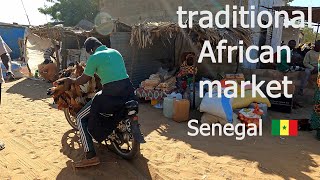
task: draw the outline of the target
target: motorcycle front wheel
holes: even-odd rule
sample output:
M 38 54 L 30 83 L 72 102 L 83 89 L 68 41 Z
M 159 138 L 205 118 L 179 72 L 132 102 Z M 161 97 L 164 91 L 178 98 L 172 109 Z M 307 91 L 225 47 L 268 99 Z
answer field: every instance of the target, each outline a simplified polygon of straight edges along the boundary
M 77 119 L 71 115 L 69 110 L 70 109 L 66 108 L 64 110 L 65 117 L 67 121 L 74 130 L 78 130 Z
M 129 141 L 120 143 L 113 141 L 111 141 L 111 146 L 113 151 L 123 158 L 127 160 L 130 160 L 136 157 L 140 152 L 140 143 L 137 141 L 132 137 Z

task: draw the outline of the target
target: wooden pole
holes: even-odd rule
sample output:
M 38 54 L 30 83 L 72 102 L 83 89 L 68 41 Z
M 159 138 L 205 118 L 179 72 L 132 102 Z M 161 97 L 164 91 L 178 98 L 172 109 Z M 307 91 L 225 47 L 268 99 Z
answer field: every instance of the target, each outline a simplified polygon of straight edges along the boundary
M 27 61 L 27 45 L 28 37 L 26 37 L 24 44 L 24 60 L 27 66 L 27 68 L 29 72 L 29 77 L 33 76 L 32 75 L 32 74 L 31 70 Z
M 192 109 L 196 109 L 195 101 L 196 97 L 195 99 L 196 93 L 196 86 L 195 88 L 196 76 L 194 72 L 193 74 L 193 98 Z M 195 60 L 193 65 L 194 69 L 196 69 L 196 62 Z
M 58 69 L 58 74 L 60 70 L 60 56 L 58 55 L 60 55 L 59 51 L 61 48 L 61 46 L 59 50 L 58 51 L 55 47 L 56 59 L 56 61 Z M 59 45 L 60 47 L 60 42 Z M 56 45 L 55 44 L 55 46 L 56 46 Z
M 236 61 L 237 65 L 235 74 L 237 74 L 238 73 L 240 64 L 239 59 L 239 39 L 237 45 L 238 46 L 236 54 Z
M 23 2 L 23 0 L 21 0 L 21 3 L 24 9 L 25 13 L 26 16 L 29 24 L 31 27 L 31 23 L 29 17 L 25 8 L 25 6 Z

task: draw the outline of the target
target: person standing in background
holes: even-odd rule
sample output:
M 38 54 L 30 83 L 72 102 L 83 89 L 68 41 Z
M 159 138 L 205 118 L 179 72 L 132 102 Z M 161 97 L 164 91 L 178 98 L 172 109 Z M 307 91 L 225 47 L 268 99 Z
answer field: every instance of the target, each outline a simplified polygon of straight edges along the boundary
M 9 54 L 9 53 L 13 52 L 12 51 L 8 46 L 3 40 L 1 36 L 0 37 L 0 57 L 2 62 L 5 66 L 7 71 L 6 74 L 8 76 L 11 78 L 13 78 L 14 77 L 11 71 L 11 58 Z M 1 93 L 2 83 L 4 83 L 4 77 L 3 79 L 2 69 L 0 65 L 0 105 L 1 103 Z M 3 150 L 5 148 L 5 144 L 0 141 L 0 150 Z
M 4 81 L 3 74 L 2 73 L 2 69 L 0 65 L 0 105 L 1 103 L 1 94 L 2 84 Z
M 4 82 L 3 76 L 2 73 L 2 69 L 0 65 L 0 105 L 1 103 L 1 90 L 2 86 L 1 88 L 2 82 Z M 5 146 L 3 142 L 0 141 L 0 152 L 3 148 L 4 149 Z M 1 39 L 1 35 L 0 37 Z
M 9 53 L 13 52 L 12 51 L 9 47 L 4 41 L 0 35 L 0 58 L 2 62 L 6 68 L 7 71 L 6 74 L 8 77 L 13 79 L 14 78 L 13 74 L 11 70 L 11 58 Z M 0 68 L 0 105 L 1 103 L 1 91 L 2 83 L 4 83 L 3 73 L 2 72 L 2 68 Z

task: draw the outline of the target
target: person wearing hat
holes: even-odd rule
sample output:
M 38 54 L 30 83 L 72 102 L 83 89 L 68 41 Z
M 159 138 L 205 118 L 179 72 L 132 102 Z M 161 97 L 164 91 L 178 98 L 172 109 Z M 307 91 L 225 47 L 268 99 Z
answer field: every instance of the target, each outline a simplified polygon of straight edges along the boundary
M 104 45 L 97 39 L 93 37 L 89 37 L 84 44 L 87 52 L 92 55 L 88 59 L 83 75 L 76 79 L 64 78 L 57 81 L 57 83 L 63 82 L 66 90 L 70 89 L 72 84 L 81 85 L 87 83 L 96 73 L 101 80 L 103 87 L 102 91 L 98 92 L 92 100 L 84 106 L 77 116 L 77 122 L 80 134 L 80 139 L 83 145 L 85 156 L 83 160 L 74 163 L 74 167 L 79 168 L 97 165 L 100 163 L 99 159 L 96 154 L 93 143 L 93 138 L 99 142 L 104 140 L 108 137 L 108 133 L 105 138 L 105 130 L 98 129 L 102 127 L 97 124 L 101 123 L 98 117 L 99 113 L 111 114 L 120 108 L 129 100 L 135 98 L 133 86 L 129 78 L 122 55 L 117 50 L 109 48 Z

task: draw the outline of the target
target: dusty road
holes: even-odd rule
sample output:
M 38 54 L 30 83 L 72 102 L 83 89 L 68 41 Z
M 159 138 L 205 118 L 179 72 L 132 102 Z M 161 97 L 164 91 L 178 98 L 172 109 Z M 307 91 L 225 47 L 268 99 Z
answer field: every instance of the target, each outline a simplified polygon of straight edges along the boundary
M 80 170 L 73 170 L 71 160 L 78 160 L 83 156 L 76 132 L 72 131 L 65 119 L 63 113 L 51 106 L 52 100 L 46 96 L 46 89 L 51 85 L 43 82 L 22 79 L 4 85 L 2 105 L 0 107 L 0 140 L 6 142 L 6 149 L 0 152 L 0 179 L 105 179 L 320 179 L 320 142 L 315 140 L 313 132 L 300 132 L 299 136 L 282 139 L 270 136 L 270 123 L 264 123 L 263 137 L 247 138 L 243 141 L 236 141 L 234 137 L 187 137 L 187 124 L 178 124 L 162 117 L 161 112 L 147 105 L 142 105 L 140 116 L 143 131 L 146 136 L 147 143 L 141 146 L 141 155 L 136 159 L 130 162 L 122 159 L 104 147 L 96 147 L 103 163 L 97 167 Z M 276 118 L 299 118 L 309 113 L 304 109 L 295 110 L 290 116 L 277 113 L 269 113 Z

